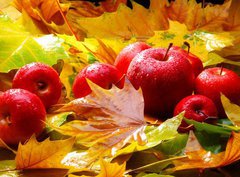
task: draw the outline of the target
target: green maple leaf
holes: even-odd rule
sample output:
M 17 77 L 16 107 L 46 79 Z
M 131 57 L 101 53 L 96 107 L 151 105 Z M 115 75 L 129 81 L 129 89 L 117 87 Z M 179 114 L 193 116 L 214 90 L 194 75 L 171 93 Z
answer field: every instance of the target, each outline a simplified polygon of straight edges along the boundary
M 35 37 L 26 32 L 22 27 L 15 24 L 6 16 L 0 16 L 0 24 L 2 27 L 0 30 L 0 72 L 7 72 L 13 69 L 17 69 L 28 63 L 35 62 L 40 62 L 51 65 L 55 64 L 60 59 L 67 58 L 68 56 L 61 44 L 63 41 L 59 38 L 52 35 L 47 35 L 39 37 Z

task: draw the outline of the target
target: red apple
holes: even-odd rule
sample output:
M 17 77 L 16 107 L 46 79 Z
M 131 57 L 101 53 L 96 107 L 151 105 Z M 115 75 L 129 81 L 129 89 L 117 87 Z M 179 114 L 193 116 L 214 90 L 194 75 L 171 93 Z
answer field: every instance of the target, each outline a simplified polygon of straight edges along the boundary
M 182 99 L 176 106 L 174 110 L 174 116 L 175 116 L 184 111 L 185 111 L 184 117 L 188 119 L 191 119 L 200 122 L 204 122 L 207 118 L 212 117 L 216 118 L 217 116 L 217 109 L 213 101 L 209 98 L 205 96 L 201 95 L 191 95 Z M 180 126 L 180 128 L 184 129 L 188 129 L 189 125 L 183 120 Z
M 225 112 L 221 102 L 220 95 L 220 93 L 222 93 L 227 97 L 234 103 L 240 105 L 240 78 L 236 73 L 231 70 L 225 68 L 217 67 L 212 67 L 214 68 L 209 68 L 200 73 L 196 79 L 195 88 L 195 93 L 204 95 L 210 98 L 214 102 L 217 107 L 218 113 L 219 113 L 219 117 L 226 117 Z
M 21 141 L 22 142 L 26 141 L 29 138 L 34 134 L 39 135 L 42 131 L 45 126 L 44 121 L 45 121 L 46 113 L 45 108 L 42 102 L 39 97 L 32 93 L 26 90 L 22 89 L 10 89 L 0 94 L 0 137 L 5 143 L 10 144 L 16 144 Z
M 197 77 L 203 70 L 203 65 L 201 59 L 196 56 L 193 54 L 177 46 L 173 46 L 172 48 L 171 46 L 171 50 L 175 50 L 179 51 L 180 54 L 187 58 L 190 63 L 191 63 L 195 77 Z
M 15 88 L 21 88 L 29 91 L 39 96 L 46 108 L 48 108 L 52 105 L 57 103 L 61 95 L 62 87 L 62 85 L 58 74 L 52 67 L 42 63 L 36 62 L 34 62 L 26 65 L 19 69 L 13 79 L 13 82 L 12 87 Z
M 91 90 L 86 80 L 86 78 L 92 81 L 92 82 L 105 89 L 109 89 L 113 86 L 111 85 L 114 84 L 119 88 L 123 88 L 124 82 L 123 75 L 119 72 L 115 66 L 109 64 L 101 63 L 94 63 L 90 65 L 89 65 L 79 72 L 74 81 L 72 89 L 75 97 L 80 98 L 86 96 L 91 93 Z
M 145 106 L 145 113 L 158 116 L 161 118 L 166 118 L 172 116 L 175 105 L 183 98 L 188 95 L 191 95 L 193 90 L 194 84 L 194 76 L 191 65 L 187 59 L 181 55 L 180 56 L 178 51 L 170 50 L 167 54 L 167 50 L 163 48 L 152 48 L 143 51 L 134 58 L 130 64 L 128 69 L 127 76 L 130 81 L 137 90 L 140 86 L 143 92 Z
M 118 55 L 116 59 L 114 64 L 118 70 L 122 72 L 124 74 L 128 73 L 127 72 L 128 67 L 134 57 L 139 53 L 144 50 L 151 48 L 152 47 L 143 42 L 136 42 L 129 45 L 122 49 L 122 50 Z

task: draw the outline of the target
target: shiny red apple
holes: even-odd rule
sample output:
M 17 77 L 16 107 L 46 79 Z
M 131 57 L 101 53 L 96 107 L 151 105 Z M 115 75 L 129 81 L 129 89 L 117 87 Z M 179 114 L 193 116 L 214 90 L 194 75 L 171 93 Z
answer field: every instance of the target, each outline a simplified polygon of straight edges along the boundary
M 220 95 L 220 93 L 224 94 L 227 97 L 234 103 L 240 105 L 240 77 L 233 71 L 225 68 L 219 67 L 212 67 L 214 68 L 210 68 L 206 69 L 200 73 L 196 79 L 195 86 L 195 93 L 198 94 L 204 95 L 210 98 L 214 102 L 217 107 L 218 113 L 219 113 L 219 117 L 226 117 L 225 112 L 221 102 Z
M 136 89 L 141 88 L 143 93 L 145 105 L 145 113 L 158 116 L 161 118 L 167 118 L 172 116 L 175 105 L 183 98 L 187 96 L 192 94 L 193 89 L 194 85 L 194 75 L 191 64 L 189 62 L 183 55 L 179 55 L 179 52 L 174 50 L 167 51 L 167 49 L 163 48 L 153 48 L 142 51 L 140 54 L 136 55 L 130 64 L 128 69 L 127 76 L 130 81 Z
M 13 79 L 12 87 L 15 88 L 21 88 L 29 91 L 39 96 L 46 108 L 48 108 L 52 105 L 57 103 L 61 95 L 62 87 L 62 86 L 58 73 L 50 66 L 39 62 L 35 62 L 26 65 L 19 69 L 15 75 Z
M 216 118 L 217 116 L 217 109 L 213 101 L 209 98 L 205 96 L 201 95 L 191 95 L 182 99 L 176 106 L 174 110 L 174 116 L 175 116 L 184 111 L 185 111 L 184 116 L 185 118 L 194 120 L 199 122 L 203 122 L 208 118 Z M 181 129 L 189 130 L 190 129 L 188 124 L 183 120 L 180 126 L 180 130 Z
M 0 94 L 0 137 L 5 143 L 10 144 L 18 144 L 20 141 L 23 142 L 30 138 L 33 134 L 38 135 L 42 132 L 45 126 L 44 122 L 46 117 L 46 113 L 45 108 L 42 102 L 39 97 L 35 95 L 35 94 L 23 89 L 10 89 Z
M 74 81 L 72 89 L 75 97 L 80 98 L 86 96 L 91 93 L 91 89 L 88 84 L 86 79 L 88 79 L 99 86 L 105 89 L 110 89 L 112 86 L 112 84 L 116 85 L 117 87 L 122 88 L 124 84 L 124 79 L 122 74 L 118 71 L 116 67 L 112 65 L 103 63 L 94 63 L 92 64 L 87 66 L 79 72 Z

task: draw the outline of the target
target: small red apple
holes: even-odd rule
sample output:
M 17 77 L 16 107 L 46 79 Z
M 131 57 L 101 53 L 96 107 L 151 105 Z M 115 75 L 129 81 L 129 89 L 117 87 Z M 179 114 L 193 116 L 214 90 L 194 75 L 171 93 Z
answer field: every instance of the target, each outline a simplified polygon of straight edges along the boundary
M 13 79 L 12 87 L 15 88 L 21 88 L 29 91 L 39 96 L 46 108 L 48 108 L 52 105 L 57 103 L 61 95 L 62 87 L 62 85 L 58 74 L 52 67 L 42 63 L 38 62 L 34 62 L 24 66 L 18 70 Z
M 172 48 L 171 46 L 171 50 L 176 50 L 185 57 L 186 57 L 191 64 L 193 69 L 193 71 L 195 75 L 195 77 L 197 77 L 199 73 L 200 74 L 203 70 L 203 64 L 200 58 L 199 58 L 195 55 L 191 53 L 190 52 L 183 49 L 177 46 L 173 46 Z
M 207 118 L 212 117 L 216 118 L 217 116 L 217 109 L 213 101 L 209 98 L 205 96 L 201 95 L 191 95 L 182 99 L 176 106 L 174 110 L 174 116 L 175 116 L 184 111 L 185 111 L 184 117 L 188 119 L 191 119 L 200 122 L 204 122 Z M 180 128 L 184 129 L 188 129 L 189 125 L 183 120 L 180 126 Z
M 118 70 L 122 72 L 124 74 L 128 73 L 127 72 L 128 67 L 134 57 L 139 53 L 144 50 L 151 48 L 151 46 L 150 46 L 144 42 L 136 42 L 129 45 L 128 45 L 124 48 L 122 50 L 118 55 L 116 59 L 114 64 Z
M 233 71 L 225 68 L 219 67 L 212 67 L 214 68 L 210 68 L 206 69 L 200 73 L 196 79 L 195 86 L 195 93 L 198 94 L 204 95 L 210 98 L 215 104 L 217 108 L 219 115 L 219 117 L 225 117 L 226 115 L 220 99 L 220 93 L 222 93 L 227 97 L 234 103 L 240 105 L 240 77 Z
M 10 89 L 0 94 L 0 137 L 5 143 L 10 144 L 16 144 L 21 141 L 22 142 L 26 141 L 29 138 L 34 134 L 39 135 L 45 127 L 44 120 L 45 122 L 46 113 L 45 108 L 42 102 L 38 96 L 26 90 L 22 89 Z
M 191 95 L 193 90 L 194 84 L 194 74 L 191 65 L 187 59 L 183 55 L 179 55 L 179 51 L 170 50 L 169 52 L 164 48 L 152 48 L 142 51 L 140 54 L 136 55 L 130 64 L 127 72 L 127 76 L 130 81 L 136 89 L 141 88 L 143 93 L 145 105 L 145 113 L 158 116 L 161 118 L 167 118 L 172 116 L 175 105 L 183 98 L 188 95 Z
M 119 72 L 115 66 L 109 64 L 101 63 L 94 63 L 90 65 L 89 65 L 80 71 L 76 77 L 74 81 L 72 89 L 75 97 L 80 98 L 86 96 L 91 93 L 91 90 L 86 80 L 86 78 L 90 80 L 94 83 L 105 89 L 109 89 L 113 86 L 111 85 L 114 84 L 119 88 L 123 88 L 124 82 L 123 75 Z

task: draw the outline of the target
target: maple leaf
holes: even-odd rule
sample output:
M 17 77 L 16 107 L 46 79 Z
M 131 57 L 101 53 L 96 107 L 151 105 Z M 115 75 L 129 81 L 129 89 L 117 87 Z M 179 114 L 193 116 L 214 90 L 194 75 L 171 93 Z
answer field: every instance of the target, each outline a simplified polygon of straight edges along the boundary
M 185 22 L 189 30 L 200 29 L 202 29 L 210 31 L 221 31 L 222 29 L 222 27 L 228 17 L 228 11 L 231 4 L 231 1 L 227 1 L 222 5 L 214 5 L 212 6 L 208 5 L 205 7 L 203 9 L 201 4 L 197 4 L 196 1 L 192 0 L 189 3 L 188 17 Z
M 136 36 L 140 37 L 151 36 L 154 34 L 153 31 L 159 29 L 166 29 L 168 26 L 168 22 L 166 16 L 164 14 L 165 10 L 165 6 L 167 2 L 166 0 L 160 1 L 160 2 L 156 0 L 152 0 L 149 9 L 147 9 L 140 5 L 132 1 L 133 8 L 131 9 L 124 4 L 120 4 L 116 12 L 109 13 L 105 13 L 99 17 L 89 18 L 74 18 L 73 21 L 69 20 L 70 24 L 75 23 L 75 27 L 80 30 L 85 32 L 88 37 L 113 37 L 127 39 L 131 39 L 131 37 Z M 107 24 L 111 24 L 111 29 Z M 131 16 L 131 18 L 127 17 Z
M 63 140 L 49 141 L 51 140 L 47 139 L 42 142 L 38 142 L 34 136 L 32 136 L 26 143 L 22 145 L 21 143 L 19 144 L 15 159 L 16 163 L 16 168 L 18 169 L 22 169 L 47 168 L 67 168 L 61 162 L 61 161 L 67 153 L 71 150 L 73 145 L 75 141 L 75 138 L 71 138 Z
M 209 151 L 204 150 L 193 133 L 194 132 L 191 132 L 186 146 L 185 152 L 187 156 L 188 157 L 179 160 L 175 160 L 173 161 L 175 166 L 173 170 L 179 170 L 194 169 L 198 168 L 200 169 L 213 168 L 222 167 L 230 164 L 240 159 L 239 145 L 240 139 L 240 133 L 237 133 L 233 132 L 231 137 L 229 138 L 225 151 L 221 152 L 217 154 L 214 154 Z
M 123 90 L 120 90 L 114 86 L 111 90 L 105 90 L 90 82 L 91 88 L 94 91 L 87 97 L 74 100 L 62 107 L 56 112 L 62 112 L 71 111 L 75 113 L 77 118 L 59 127 L 50 124 L 49 126 L 59 132 L 65 135 L 76 136 L 77 138 L 77 142 L 89 148 L 86 152 L 74 154 L 74 158 L 71 154 L 65 160 L 67 164 L 81 168 L 85 165 L 85 166 L 103 156 L 114 158 L 123 154 L 129 154 L 138 151 L 146 150 L 159 144 L 163 141 L 174 138 L 178 134 L 177 129 L 181 122 L 183 114 L 167 120 L 158 126 L 147 126 L 144 120 L 143 109 L 143 99 L 141 93 L 135 90 L 130 83 L 126 82 Z M 85 164 L 77 164 L 80 162 Z
M 231 0 L 231 5 L 229 9 L 229 13 L 228 17 L 225 22 L 227 22 L 224 25 L 224 30 L 231 31 L 239 31 L 240 29 L 240 5 L 238 0 Z
M 57 111 L 60 112 L 73 111 L 78 116 L 80 120 L 71 121 L 58 128 L 53 126 L 53 128 L 63 134 L 78 137 L 78 143 L 83 145 L 89 147 L 88 157 L 95 159 L 100 156 L 111 156 L 115 154 L 117 150 L 121 148 L 128 143 L 134 140 L 141 144 L 145 144 L 146 139 L 144 132 L 146 125 L 144 121 L 144 115 L 143 110 L 144 106 L 143 102 L 143 98 L 140 92 L 134 89 L 130 83 L 125 83 L 124 89 L 121 90 L 114 86 L 111 90 L 106 90 L 90 82 L 89 82 L 93 93 L 82 99 L 77 99 L 72 101 L 61 108 Z
M 1 37 L 0 42 L 0 49 L 1 47 L 0 56 L 1 61 L 0 70 L 2 72 L 7 72 L 13 69 L 17 69 L 30 62 L 37 61 L 45 63 L 51 65 L 56 64 L 59 59 L 63 58 L 67 58 L 68 56 L 63 47 L 61 46 L 62 40 L 52 35 L 48 35 L 35 38 L 25 31 L 23 27 L 17 25 L 11 21 L 8 17 L 4 16 L 0 16 L 0 25 L 5 27 L 0 29 L 0 33 Z

